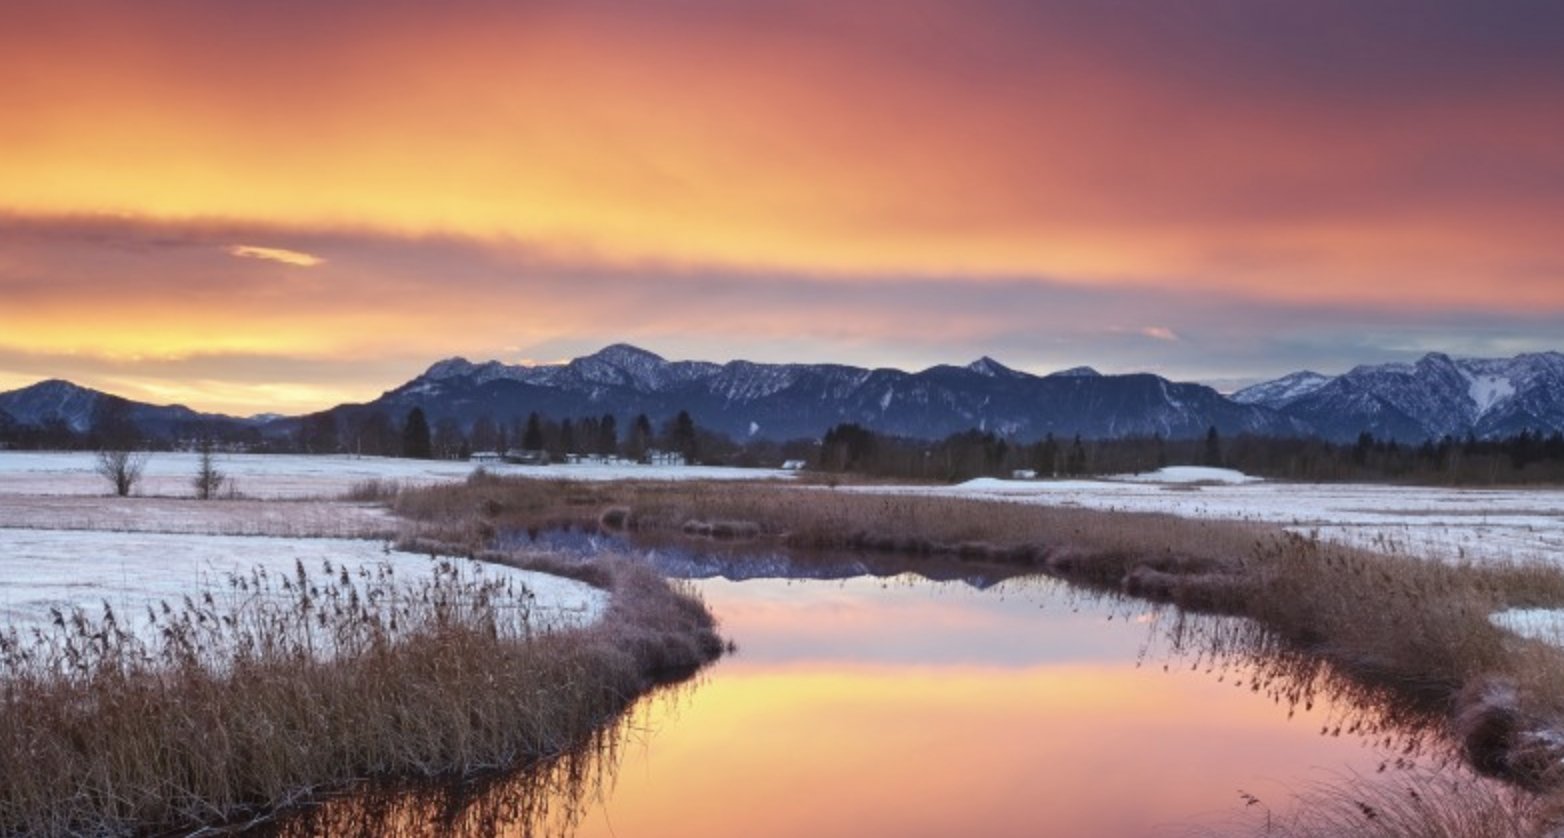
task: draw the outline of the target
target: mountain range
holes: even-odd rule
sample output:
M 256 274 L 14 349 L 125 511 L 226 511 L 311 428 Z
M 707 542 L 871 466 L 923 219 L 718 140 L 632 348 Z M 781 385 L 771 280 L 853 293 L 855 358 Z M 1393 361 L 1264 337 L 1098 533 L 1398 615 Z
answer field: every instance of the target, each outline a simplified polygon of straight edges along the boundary
M 484 416 L 503 422 L 534 412 L 556 418 L 612 414 L 622 423 L 643 412 L 658 423 L 684 409 L 702 426 L 740 440 L 817 437 L 834 424 L 850 421 L 884 433 L 917 438 L 937 438 L 975 428 L 1026 442 L 1043 436 L 1101 438 L 1159 435 L 1170 439 L 1202 436 L 1213 426 L 1224 435 L 1317 436 L 1347 442 L 1366 431 L 1380 438 L 1412 442 L 1445 436 L 1497 437 L 1527 431 L 1564 431 L 1564 354 L 1543 352 L 1506 359 L 1455 359 L 1434 352 L 1414 363 L 1361 366 L 1337 377 L 1302 371 L 1227 395 L 1201 384 L 1174 382 L 1152 374 L 1103 375 L 1086 366 L 1042 376 L 1014 370 L 986 356 L 963 366 L 940 365 L 916 372 L 825 364 L 671 361 L 637 347 L 618 344 L 562 364 L 527 366 L 452 358 L 435 363 L 425 373 L 367 403 L 340 405 L 322 413 L 344 428 L 380 413 L 398 422 L 414 407 L 422 407 L 432 423 L 448 419 L 467 429 Z M 0 395 L 0 426 L 40 427 L 51 421 L 83 434 L 109 395 L 53 379 Z M 268 416 L 240 418 L 198 413 L 184 406 L 160 406 L 128 402 L 129 415 L 146 434 L 165 437 L 214 430 L 280 436 L 299 430 L 305 418 Z
M 1235 402 L 1269 408 L 1304 422 L 1322 437 L 1346 441 L 1366 431 L 1378 438 L 1411 441 L 1471 435 L 1481 438 L 1505 437 L 1529 430 L 1550 433 L 1564 429 L 1564 354 L 1552 352 L 1520 355 L 1510 359 L 1459 359 L 1433 352 L 1415 362 L 1360 366 L 1333 378 L 1305 371 L 1240 390 L 1231 396 Z

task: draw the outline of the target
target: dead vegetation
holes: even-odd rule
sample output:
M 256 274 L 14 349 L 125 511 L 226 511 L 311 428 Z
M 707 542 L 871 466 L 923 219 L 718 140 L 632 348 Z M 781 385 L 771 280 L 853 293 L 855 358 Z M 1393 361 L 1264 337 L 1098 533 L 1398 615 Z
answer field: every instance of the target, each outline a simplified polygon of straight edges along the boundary
M 586 486 L 483 476 L 459 485 L 402 492 L 393 508 L 424 534 L 477 548 L 502 530 L 590 524 L 643 537 L 724 533 L 801 550 L 848 549 L 1005 564 L 1199 611 L 1250 617 L 1293 648 L 1322 657 L 1357 678 L 1393 689 L 1439 711 L 1466 740 L 1474 765 L 1539 789 L 1558 786 L 1564 745 L 1543 732 L 1564 728 L 1564 653 L 1544 644 L 1520 639 L 1489 623 L 1489 615 L 1504 608 L 1564 604 L 1564 573 L 1548 566 L 1451 564 L 1342 547 L 1260 525 L 975 500 L 869 494 L 823 488 L 751 484 L 647 483 Z
M 588 567 L 543 556 L 507 556 L 510 562 L 565 571 L 601 585 L 612 593 L 607 615 L 590 629 L 538 631 L 528 591 L 510 583 L 465 576 L 456 562 L 412 593 L 396 593 L 384 578 L 305 570 L 287 578 L 236 577 L 231 599 L 205 597 L 140 615 L 61 613 L 48 631 L 0 634 L 0 834 L 130 834 L 250 821 L 364 778 L 457 778 L 563 754 L 592 735 L 653 684 L 689 672 L 721 653 L 712 620 L 700 602 L 636 562 L 602 556 Z M 132 621 L 150 625 L 154 640 L 128 628 Z

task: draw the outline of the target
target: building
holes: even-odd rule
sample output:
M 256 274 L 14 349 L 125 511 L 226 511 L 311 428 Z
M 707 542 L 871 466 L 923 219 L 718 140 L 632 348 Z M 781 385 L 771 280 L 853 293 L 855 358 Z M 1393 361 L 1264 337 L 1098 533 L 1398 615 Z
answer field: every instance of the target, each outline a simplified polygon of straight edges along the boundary
M 483 451 L 479 452 L 473 452 L 469 457 L 469 461 L 475 463 L 484 465 L 493 464 L 498 464 L 504 462 L 504 458 L 499 452 L 491 451 Z
M 550 458 L 548 453 L 542 450 L 510 449 L 505 454 L 503 459 L 507 463 L 521 465 L 550 465 Z
M 646 463 L 653 466 L 675 466 L 680 467 L 688 465 L 686 458 L 682 453 L 678 452 L 655 449 L 649 449 L 646 453 Z

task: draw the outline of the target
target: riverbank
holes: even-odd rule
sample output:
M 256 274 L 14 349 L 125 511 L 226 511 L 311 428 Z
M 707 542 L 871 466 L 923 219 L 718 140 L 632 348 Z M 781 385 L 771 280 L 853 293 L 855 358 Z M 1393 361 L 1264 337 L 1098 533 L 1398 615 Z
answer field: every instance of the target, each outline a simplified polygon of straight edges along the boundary
M 499 557 L 507 567 L 455 558 L 459 551 L 393 549 L 401 525 L 379 505 L 336 500 L 346 488 L 363 479 L 460 480 L 472 470 L 468 465 L 325 458 L 222 457 L 218 466 L 239 490 L 209 501 L 192 498 L 195 455 L 156 454 L 142 488 L 157 496 L 109 497 L 88 453 L 31 454 L 0 452 L 0 813 L 0 834 L 142 834 L 251 822 L 363 780 L 410 781 L 500 771 L 566 752 L 589 739 L 654 684 L 681 677 L 721 653 L 712 618 L 692 592 L 641 565 L 612 555 L 568 566 L 531 550 Z
M 583 628 L 538 631 L 529 623 L 530 589 L 462 572 L 459 562 L 401 594 L 388 594 L 373 581 L 348 576 L 251 577 L 232 608 L 205 597 L 156 615 L 161 627 L 153 640 L 127 630 L 131 616 L 65 614 L 47 631 L 10 634 L 0 646 L 0 832 L 7 834 L 120 834 L 156 832 L 259 819 L 363 779 L 451 778 L 514 767 L 564 752 L 586 739 L 654 684 L 687 674 L 721 653 L 712 619 L 698 600 L 636 562 L 606 557 L 567 570 L 608 592 L 608 607 L 599 620 Z M 511 564 L 565 572 L 545 556 L 517 554 Z
M 1494 625 L 1488 616 L 1504 609 L 1564 604 L 1564 572 L 1541 563 L 1438 562 L 1327 543 L 1266 524 L 994 502 L 986 499 L 927 497 L 746 484 L 623 484 L 587 486 L 487 477 L 456 486 L 400 493 L 393 504 L 398 513 L 445 540 L 479 543 L 506 529 L 591 523 L 645 537 L 740 538 L 803 550 L 843 548 L 1001 563 L 1194 610 L 1249 617 L 1290 648 L 1325 659 L 1357 678 L 1398 691 L 1443 712 L 1476 767 L 1534 788 L 1552 790 L 1561 783 L 1556 731 L 1564 727 L 1564 654 L 1553 646 L 1522 638 Z

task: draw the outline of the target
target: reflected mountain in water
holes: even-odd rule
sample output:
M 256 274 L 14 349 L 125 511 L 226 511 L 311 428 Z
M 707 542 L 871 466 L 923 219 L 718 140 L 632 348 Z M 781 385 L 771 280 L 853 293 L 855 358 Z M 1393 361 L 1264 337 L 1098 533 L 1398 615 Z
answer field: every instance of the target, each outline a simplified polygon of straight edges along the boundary
M 1400 780 L 1435 770 L 1473 783 L 1443 736 L 1441 711 L 1344 677 L 1326 662 L 1297 653 L 1245 619 L 1192 615 L 1000 568 L 974 582 L 972 566 L 943 580 L 924 558 L 745 555 L 741 544 L 692 549 L 653 546 L 643 553 L 667 573 L 692 579 L 741 650 L 693 682 L 648 694 L 615 723 L 573 752 L 498 778 L 407 789 L 365 789 L 264 829 L 279 835 L 683 835 L 1038 834 L 1120 835 L 1181 834 L 1233 821 L 1240 788 L 1278 809 L 1319 781 L 1346 776 Z M 510 545 L 583 555 L 626 543 L 602 534 L 574 531 L 509 535 Z
M 720 579 L 739 581 L 766 579 L 836 581 L 867 577 L 882 579 L 911 576 L 935 582 L 955 582 L 983 591 L 1020 574 L 1015 567 L 937 557 L 910 558 L 882 552 L 812 551 L 805 553 L 746 542 L 681 538 L 675 536 L 631 537 L 589 528 L 564 527 L 551 529 L 515 530 L 503 533 L 492 542 L 496 550 L 537 549 L 585 558 L 604 550 L 639 554 L 667 577 L 693 580 Z

